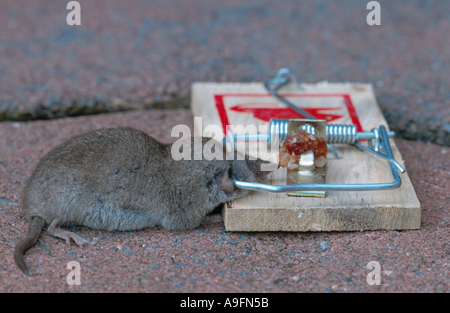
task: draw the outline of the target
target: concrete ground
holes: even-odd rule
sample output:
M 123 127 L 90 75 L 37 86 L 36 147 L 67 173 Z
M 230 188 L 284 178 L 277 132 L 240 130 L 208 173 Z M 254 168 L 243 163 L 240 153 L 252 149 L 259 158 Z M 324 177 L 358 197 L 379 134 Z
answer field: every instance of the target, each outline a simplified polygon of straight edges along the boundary
M 383 2 L 381 10 L 381 26 L 367 26 L 367 0 L 325 0 L 305 1 L 283 0 L 216 1 L 194 0 L 165 0 L 124 2 L 119 0 L 83 0 L 81 10 L 81 26 L 68 26 L 66 22 L 67 11 L 65 1 L 36 0 L 31 3 L 25 0 L 3 0 L 0 5 L 0 120 L 29 120 L 115 111 L 144 106 L 152 107 L 165 100 L 182 98 L 189 94 L 191 84 L 196 81 L 261 81 L 273 77 L 280 67 L 290 67 L 301 81 L 312 83 L 325 80 L 336 82 L 346 81 L 372 83 L 375 87 L 379 102 L 392 128 L 405 138 L 450 146 L 450 47 L 448 40 L 450 2 L 445 0 L 420 0 Z
M 449 292 L 450 238 L 449 190 L 450 184 L 450 83 L 448 30 L 450 26 L 450 2 L 442 0 L 382 3 L 382 25 L 369 27 L 366 22 L 368 1 L 203 1 L 199 0 L 177 1 L 82 1 L 82 25 L 69 27 L 66 23 L 66 1 L 43 1 L 5 0 L 0 3 L 0 121 L 0 288 L 0 292 L 134 292 Z M 311 83 L 323 80 L 372 83 L 381 107 L 392 128 L 398 132 L 396 140 L 422 207 L 422 228 L 416 231 L 383 231 L 332 233 L 229 233 L 220 223 L 184 232 L 171 232 L 158 228 L 134 232 L 102 232 L 80 227 L 74 229 L 77 234 L 96 243 L 87 247 L 67 246 L 62 241 L 44 234 L 36 246 L 27 253 L 27 260 L 35 276 L 25 278 L 13 262 L 13 247 L 26 233 L 29 224 L 19 217 L 24 186 L 38 160 L 53 147 L 74 135 L 102 127 L 129 125 L 140 128 L 162 141 L 170 141 L 170 129 L 177 124 L 193 125 L 188 98 L 191 84 L 196 81 L 262 81 L 274 76 L 277 69 L 289 66 L 300 80 Z M 81 262 L 82 286 L 68 286 L 66 265 L 71 261 Z M 382 270 L 382 286 L 369 286 L 366 281 L 369 261 L 380 262 Z M 113 113 L 76 117 L 72 116 L 112 112 Z
M 61 119 L 52 121 L 19 122 L 5 122 L 0 124 L 0 144 L 3 148 L 0 163 L 0 239 L 1 245 L 0 292 L 54 292 L 77 291 L 101 292 L 105 291 L 130 292 L 330 292 L 430 292 L 449 291 L 450 219 L 448 199 L 450 184 L 450 148 L 400 139 L 396 139 L 422 206 L 422 229 L 414 231 L 388 231 L 313 233 L 226 233 L 223 223 L 183 232 L 171 232 L 158 228 L 132 232 L 112 232 L 96 231 L 85 228 L 75 228 L 76 233 L 92 242 L 97 237 L 97 243 L 87 247 L 68 246 L 61 240 L 43 234 L 36 247 L 27 252 L 27 260 L 33 272 L 33 277 L 25 277 L 13 263 L 13 247 L 25 235 L 29 224 L 19 217 L 24 184 L 41 157 L 57 144 L 77 134 L 102 127 L 126 125 L 140 128 L 161 141 L 169 141 L 168 131 L 177 124 L 193 125 L 193 119 L 189 110 L 160 110 L 156 111 L 140 111 Z M 82 286 L 68 286 L 65 280 L 70 271 L 65 268 L 70 261 L 79 261 L 82 268 Z M 370 261 L 378 261 L 382 268 L 382 286 L 369 286 L 365 280 L 370 271 L 365 268 Z

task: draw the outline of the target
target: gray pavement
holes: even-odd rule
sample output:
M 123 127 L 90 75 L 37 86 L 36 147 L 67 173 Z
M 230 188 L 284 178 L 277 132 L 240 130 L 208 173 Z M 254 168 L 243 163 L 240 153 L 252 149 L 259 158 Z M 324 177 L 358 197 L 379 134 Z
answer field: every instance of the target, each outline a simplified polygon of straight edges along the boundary
M 198 81 L 263 81 L 273 76 L 280 67 L 290 67 L 301 81 L 312 83 L 319 81 L 373 83 L 381 106 L 392 128 L 397 131 L 400 137 L 450 146 L 450 46 L 448 38 L 450 2 L 443 0 L 383 1 L 381 26 L 368 26 L 366 21 L 368 1 L 321 0 L 315 1 L 293 1 L 289 0 L 265 1 L 227 1 L 175 0 L 153 1 L 84 0 L 81 4 L 82 26 L 68 26 L 66 22 L 66 1 L 47 1 L 3 0 L 0 5 L 0 120 L 20 120 L 45 119 L 124 110 L 134 108 L 164 107 L 165 101 L 188 96 L 191 83 Z M 186 104 L 175 100 L 170 106 Z
M 0 274 L 0 292 L 381 292 L 449 292 L 450 234 L 449 212 L 450 162 L 450 128 L 450 44 L 447 36 L 450 26 L 450 2 L 443 0 L 382 1 L 382 26 L 368 26 L 366 22 L 368 0 L 256 1 L 161 0 L 157 1 L 81 0 L 82 26 L 66 25 L 66 1 L 34 0 L 1 0 L 0 5 L 0 121 Z M 29 224 L 20 218 L 24 185 L 40 158 L 58 144 L 74 135 L 98 128 L 125 125 L 137 127 L 162 141 L 170 141 L 170 129 L 177 124 L 194 124 L 189 109 L 190 84 L 197 81 L 263 81 L 274 76 L 280 67 L 290 67 L 300 81 L 311 83 L 320 81 L 373 83 L 381 107 L 392 129 L 398 131 L 396 141 L 422 206 L 422 228 L 416 231 L 388 231 L 328 233 L 227 233 L 222 223 L 184 232 L 168 232 L 157 227 L 136 232 L 102 232 L 80 227 L 71 230 L 97 243 L 84 248 L 74 246 L 68 247 L 60 240 L 44 234 L 26 256 L 35 276 L 25 278 L 13 262 L 13 247 L 25 234 Z M 79 261 L 82 266 L 82 286 L 67 286 L 68 261 Z M 381 263 L 382 286 L 369 286 L 366 280 L 370 260 Z
M 168 135 L 173 127 L 179 123 L 193 127 L 193 117 L 189 110 L 149 110 L 96 115 L 45 121 L 0 123 L 0 145 L 3 149 L 0 160 L 0 292 L 245 292 L 450 292 L 450 231 L 449 193 L 450 183 L 450 148 L 400 139 L 396 140 L 422 207 L 422 225 L 420 230 L 400 231 L 332 232 L 307 233 L 298 232 L 227 232 L 221 223 L 186 231 L 170 232 L 158 227 L 132 232 L 116 232 L 98 231 L 82 227 L 71 227 L 71 231 L 88 240 L 96 243 L 87 247 L 67 246 L 64 241 L 43 233 L 36 245 L 25 255 L 33 273 L 32 277 L 24 276 L 15 264 L 13 258 L 14 246 L 26 235 L 29 223 L 20 218 L 24 185 L 40 158 L 58 144 L 77 134 L 100 128 L 123 125 L 136 127 L 163 141 L 175 140 Z M 81 286 L 68 286 L 66 279 L 70 272 L 66 267 L 72 260 L 81 264 Z M 381 269 L 381 286 L 367 285 L 368 265 L 371 261 L 379 262 Z

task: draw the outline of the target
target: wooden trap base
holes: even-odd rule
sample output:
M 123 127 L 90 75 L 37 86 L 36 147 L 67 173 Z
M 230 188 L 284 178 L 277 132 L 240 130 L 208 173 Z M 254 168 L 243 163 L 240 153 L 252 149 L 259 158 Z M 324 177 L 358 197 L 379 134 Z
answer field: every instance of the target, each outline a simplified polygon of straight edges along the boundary
M 420 205 L 407 173 L 400 175 L 404 183 L 400 189 L 385 191 L 348 192 L 326 192 L 326 198 L 293 197 L 288 195 L 263 192 L 254 192 L 246 197 L 225 205 L 222 212 L 226 229 L 230 231 L 349 231 L 419 229 L 421 222 L 421 212 Z M 303 118 L 270 95 L 264 88 L 262 83 L 197 83 L 192 86 L 192 96 L 191 105 L 194 116 L 202 118 L 202 125 L 216 124 L 224 128 L 227 125 L 258 125 L 269 124 L 270 118 Z M 294 103 L 320 119 L 325 119 L 332 124 L 356 124 L 359 131 L 369 131 L 373 128 L 382 125 L 388 126 L 376 101 L 371 84 L 335 84 L 321 83 L 313 85 L 302 85 L 303 91 L 292 85 L 281 88 L 278 92 Z M 332 154 L 328 153 L 326 184 L 383 183 L 392 182 L 393 178 L 387 161 L 349 145 L 335 145 L 342 159 L 338 160 L 333 158 Z M 281 168 L 270 174 L 267 184 L 286 185 L 286 169 Z M 395 159 L 403 166 L 405 166 L 394 140 L 390 140 Z M 197 129 L 197 133 L 203 133 L 203 129 Z

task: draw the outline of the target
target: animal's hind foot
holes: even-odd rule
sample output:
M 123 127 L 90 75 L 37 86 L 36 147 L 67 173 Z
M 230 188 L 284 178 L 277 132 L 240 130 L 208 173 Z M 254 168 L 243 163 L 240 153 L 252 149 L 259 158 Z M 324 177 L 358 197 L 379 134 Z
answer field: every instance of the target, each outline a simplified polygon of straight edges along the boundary
M 70 243 L 72 239 L 78 246 L 88 245 L 89 243 L 90 242 L 81 237 L 71 232 L 65 231 L 61 229 L 60 229 L 55 232 L 49 233 L 52 235 L 58 238 L 65 240 L 68 246 L 70 246 Z
M 74 233 L 60 229 L 59 226 L 61 222 L 61 219 L 55 219 L 51 224 L 48 229 L 47 231 L 49 234 L 61 239 L 65 240 L 68 246 L 70 246 L 70 241 L 73 240 L 77 245 L 81 247 L 81 246 L 89 244 L 89 241 L 88 241 Z

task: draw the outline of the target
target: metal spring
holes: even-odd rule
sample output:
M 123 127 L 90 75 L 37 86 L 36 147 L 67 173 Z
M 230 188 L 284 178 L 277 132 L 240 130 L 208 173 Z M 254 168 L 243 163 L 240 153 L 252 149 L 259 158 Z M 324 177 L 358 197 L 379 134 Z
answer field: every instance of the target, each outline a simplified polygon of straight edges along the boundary
M 357 140 L 357 130 L 356 125 L 327 124 L 326 129 L 327 143 L 334 144 L 354 144 Z
M 357 130 L 356 125 L 349 125 L 327 124 L 326 129 L 326 139 L 328 144 L 354 144 L 357 140 Z M 288 133 L 289 119 L 272 119 L 270 123 L 270 133 L 271 137 L 279 134 L 280 142 L 281 142 L 287 137 Z M 310 133 L 315 133 L 315 128 L 310 125 L 306 125 L 301 128 Z
M 279 143 L 280 143 L 288 136 L 288 132 L 289 120 L 285 119 L 271 119 L 270 124 L 270 130 L 269 135 L 270 133 L 270 138 L 274 139 L 275 138 L 279 138 Z

